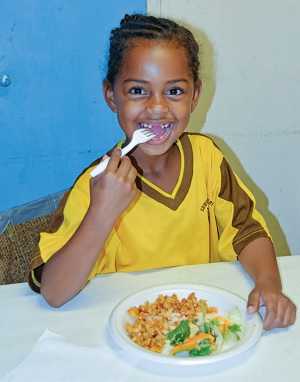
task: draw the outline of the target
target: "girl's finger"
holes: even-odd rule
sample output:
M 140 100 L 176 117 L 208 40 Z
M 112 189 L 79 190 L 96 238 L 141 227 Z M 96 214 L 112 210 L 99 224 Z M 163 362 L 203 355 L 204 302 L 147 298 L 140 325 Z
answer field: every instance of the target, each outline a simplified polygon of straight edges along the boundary
M 247 309 L 247 313 L 250 314 L 257 312 L 260 306 L 260 291 L 255 289 L 253 289 L 249 295 L 248 298 Z
M 105 170 L 107 173 L 107 171 L 111 171 L 115 172 L 119 165 L 121 157 L 121 149 L 119 148 L 115 148 L 113 151 L 108 163 L 108 164 Z
M 127 178 L 128 175 L 131 169 L 132 165 L 130 158 L 128 156 L 124 156 L 121 160 L 121 163 L 119 167 L 119 175 L 125 178 Z
M 135 188 L 136 186 L 135 182 L 137 175 L 137 171 L 134 166 L 131 166 L 130 170 L 128 174 L 128 181 L 134 185 Z

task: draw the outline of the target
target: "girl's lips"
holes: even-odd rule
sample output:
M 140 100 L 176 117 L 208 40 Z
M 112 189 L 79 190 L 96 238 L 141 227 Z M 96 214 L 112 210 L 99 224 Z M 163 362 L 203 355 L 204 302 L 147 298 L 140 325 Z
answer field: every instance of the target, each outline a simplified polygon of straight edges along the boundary
M 156 137 L 154 138 L 150 141 L 148 141 L 148 144 L 155 145 L 159 145 L 165 142 L 168 138 L 170 132 L 174 125 L 173 123 L 165 123 L 161 124 L 157 123 L 148 124 L 144 123 L 140 123 L 139 128 L 148 128 L 156 134 Z

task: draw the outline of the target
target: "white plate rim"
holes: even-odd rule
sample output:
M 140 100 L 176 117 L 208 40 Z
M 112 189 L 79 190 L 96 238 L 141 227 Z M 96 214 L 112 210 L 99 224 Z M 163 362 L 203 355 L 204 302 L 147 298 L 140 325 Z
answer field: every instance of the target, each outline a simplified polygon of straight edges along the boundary
M 224 289 L 208 285 L 193 283 L 169 283 L 167 284 L 160 284 L 141 289 L 129 295 L 117 304 L 111 313 L 109 319 L 109 333 L 117 344 L 126 351 L 137 357 L 158 363 L 178 365 L 196 365 L 207 364 L 222 361 L 240 354 L 254 346 L 261 336 L 262 332 L 262 320 L 259 313 L 255 313 L 251 315 L 247 315 L 246 310 L 247 301 L 236 294 Z M 126 331 L 124 323 L 129 321 L 128 309 L 133 306 L 137 306 L 148 300 L 152 303 L 159 294 L 168 294 L 177 293 L 187 296 L 190 292 L 195 292 L 197 297 L 202 298 L 207 301 L 209 305 L 214 305 L 208 300 L 217 297 L 222 297 L 224 304 L 229 304 L 233 307 L 238 306 L 242 314 L 244 325 L 248 324 L 245 334 L 241 340 L 237 345 L 223 352 L 209 356 L 199 357 L 178 357 L 159 354 L 143 348 L 132 341 Z M 151 301 L 148 297 L 151 296 Z

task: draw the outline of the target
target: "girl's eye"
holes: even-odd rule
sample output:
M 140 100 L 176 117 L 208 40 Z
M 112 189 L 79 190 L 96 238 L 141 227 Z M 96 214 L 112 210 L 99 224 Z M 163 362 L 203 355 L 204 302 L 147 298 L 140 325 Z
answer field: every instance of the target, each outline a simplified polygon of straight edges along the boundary
M 183 90 L 179 88 L 173 88 L 169 89 L 166 93 L 168 95 L 179 95 L 183 94 Z
M 128 91 L 132 94 L 138 95 L 142 95 L 146 94 L 144 89 L 140 88 L 133 88 Z

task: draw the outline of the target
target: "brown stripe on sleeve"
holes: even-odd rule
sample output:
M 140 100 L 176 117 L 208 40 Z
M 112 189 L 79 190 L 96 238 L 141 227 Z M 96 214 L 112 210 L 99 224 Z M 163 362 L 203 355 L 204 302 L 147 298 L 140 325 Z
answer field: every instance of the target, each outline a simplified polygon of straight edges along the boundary
M 46 231 L 46 232 L 53 233 L 57 232 L 64 220 L 64 216 L 63 212 L 68 198 L 72 190 L 72 188 L 65 193 L 60 202 L 56 210 L 49 226 Z
M 245 246 L 258 237 L 266 237 L 268 234 L 260 223 L 260 222 L 253 218 L 254 202 L 243 188 L 239 184 L 235 175 L 226 159 L 224 158 L 221 165 L 221 188 L 219 193 L 219 197 L 232 203 L 234 208 L 232 226 L 238 230 L 238 231 L 233 240 L 233 247 L 236 253 L 239 254 Z

